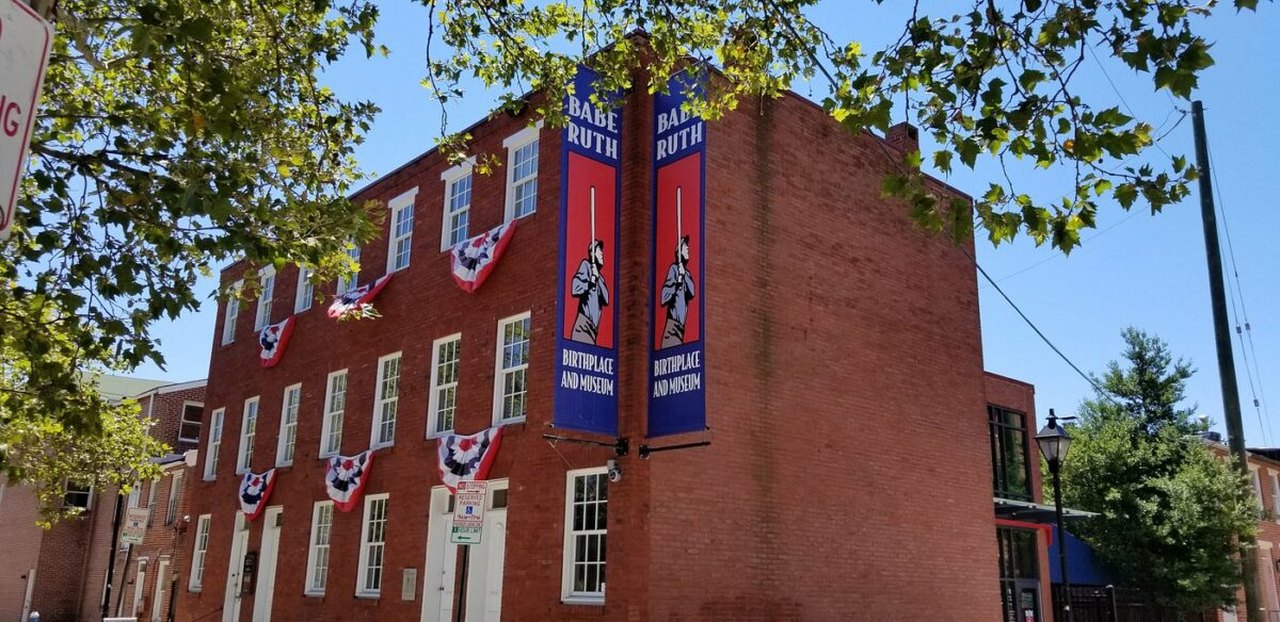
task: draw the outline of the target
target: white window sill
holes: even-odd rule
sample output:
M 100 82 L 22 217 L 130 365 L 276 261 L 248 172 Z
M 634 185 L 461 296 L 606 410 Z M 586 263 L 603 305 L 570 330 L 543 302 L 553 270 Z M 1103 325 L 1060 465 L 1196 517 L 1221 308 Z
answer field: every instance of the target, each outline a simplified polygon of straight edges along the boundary
M 562 604 L 571 605 L 603 606 L 605 603 L 603 595 L 599 596 L 578 595 L 565 597 L 561 599 Z
M 385 442 L 381 443 L 371 444 L 370 450 L 375 450 L 386 449 L 394 447 L 394 441 L 390 442 Z
M 212 482 L 216 480 L 216 474 L 214 475 L 205 475 L 202 479 L 202 481 L 208 482 Z
M 304 597 L 319 598 L 323 598 L 326 592 L 309 590 L 304 592 Z
M 452 429 L 429 433 L 426 437 L 427 440 L 435 440 L 455 433 L 456 432 Z
M 199 439 L 185 438 L 179 437 L 179 442 L 192 443 L 198 443 Z
M 275 465 L 276 468 L 282 468 L 289 467 L 293 466 L 293 461 L 288 461 L 290 462 L 277 462 Z
M 495 426 L 503 426 L 515 424 L 521 424 L 526 422 L 527 416 L 521 416 L 521 417 L 495 421 Z
M 317 459 L 327 459 L 339 455 L 339 452 L 322 452 L 318 454 Z
M 355 596 L 360 599 L 364 599 L 375 600 L 380 598 L 380 592 L 357 592 Z

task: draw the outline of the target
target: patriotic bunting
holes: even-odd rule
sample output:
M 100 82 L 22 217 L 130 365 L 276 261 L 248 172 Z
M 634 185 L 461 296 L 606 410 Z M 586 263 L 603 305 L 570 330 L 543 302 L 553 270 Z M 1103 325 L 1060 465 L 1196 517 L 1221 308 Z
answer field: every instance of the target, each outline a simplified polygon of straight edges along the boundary
M 330 499 L 334 501 L 336 508 L 346 513 L 358 505 L 361 493 L 368 479 L 373 459 L 373 450 L 367 450 L 354 456 L 334 456 L 330 458 L 325 478 L 326 490 Z
M 474 293 L 480 286 L 494 268 L 510 240 L 514 231 L 514 224 L 509 222 L 494 228 L 485 233 L 461 242 L 454 246 L 451 252 L 452 274 L 459 287 L 469 293 Z
M 265 507 L 274 486 L 276 477 L 276 469 L 272 468 L 260 474 L 244 473 L 238 492 L 240 506 L 248 521 L 254 521 Z
M 294 328 L 295 316 L 291 316 L 282 322 L 265 327 L 259 334 L 259 343 L 261 348 L 260 357 L 260 366 L 265 367 L 272 367 L 279 363 L 283 355 L 289 339 Z
M 338 319 L 350 314 L 359 312 L 369 304 L 389 281 L 392 275 L 388 274 L 362 286 L 358 287 L 339 296 L 328 309 L 327 315 L 331 318 Z
M 439 466 L 442 482 L 450 491 L 455 491 L 457 484 L 462 481 L 485 480 L 500 446 L 502 427 L 493 427 L 471 435 L 449 434 L 438 439 L 438 448 Z

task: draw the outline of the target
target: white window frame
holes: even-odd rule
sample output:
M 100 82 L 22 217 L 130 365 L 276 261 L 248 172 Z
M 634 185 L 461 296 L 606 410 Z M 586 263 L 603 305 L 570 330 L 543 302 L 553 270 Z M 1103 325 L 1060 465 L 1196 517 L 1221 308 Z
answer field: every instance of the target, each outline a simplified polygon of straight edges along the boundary
M 403 364 L 402 351 L 380 357 L 377 362 L 377 367 L 372 416 L 371 443 L 370 447 L 374 449 L 389 447 L 394 445 L 395 439 L 400 389 L 400 382 L 403 377 Z M 387 365 L 395 360 L 395 375 L 394 393 L 388 397 L 384 395 L 389 389 L 383 385 L 389 382 L 386 376 Z
M 388 201 L 390 215 L 388 229 L 387 263 L 386 275 L 406 269 L 410 266 L 412 245 L 413 230 L 415 217 L 414 200 L 419 189 L 415 187 Z M 407 214 L 408 231 L 402 234 L 397 235 L 397 223 L 402 214 Z M 401 242 L 405 243 L 402 254 L 398 248 Z
M 298 418 L 302 395 L 302 383 L 296 383 L 283 389 L 280 422 L 280 430 L 278 434 L 276 457 L 276 466 L 280 467 L 292 465 L 296 447 L 296 441 Z M 296 393 L 296 400 L 291 403 L 291 395 Z
M 159 479 L 149 481 L 148 488 L 148 497 L 147 502 L 148 518 L 147 527 L 154 526 L 155 510 L 158 499 Z
M 179 433 L 178 440 L 184 442 L 199 443 L 199 430 L 203 425 L 203 415 L 204 403 L 195 401 L 183 401 L 179 424 Z M 201 420 L 195 421 L 194 425 L 198 428 L 195 437 L 187 437 L 182 435 L 183 427 L 192 423 L 186 418 L 186 414 L 188 406 L 199 406 L 201 409 Z
M 86 512 L 92 510 L 94 495 L 94 488 L 92 484 L 86 485 L 77 484 L 70 480 L 65 480 L 63 483 L 64 492 L 62 504 L 63 508 L 79 508 Z M 84 506 L 67 502 L 66 497 L 73 494 L 83 495 L 85 499 Z M 71 489 L 75 486 L 75 490 Z
M 460 376 L 462 333 L 456 333 L 434 340 L 432 344 L 432 354 L 427 426 L 428 432 L 427 438 L 436 438 L 453 432 L 455 426 L 442 427 L 438 425 L 439 411 L 442 406 L 440 399 L 441 391 L 452 388 L 454 392 L 453 412 L 451 416 L 452 422 L 456 425 L 457 398 Z M 453 382 L 441 384 L 440 379 L 441 366 L 440 353 L 441 347 L 453 342 L 457 343 L 457 357 L 453 362 L 454 367 Z
M 218 408 L 211 413 L 210 420 L 211 425 L 207 450 L 205 458 L 204 473 L 203 479 L 207 481 L 214 480 L 217 474 L 218 459 L 225 416 L 225 408 Z
M 468 238 L 470 219 L 470 209 L 474 200 L 474 179 L 472 175 L 476 159 L 473 155 L 462 163 L 450 168 L 441 174 L 441 179 L 443 183 L 443 201 L 441 235 L 441 251 L 448 251 L 456 244 Z M 452 210 L 453 186 L 468 178 L 471 186 L 468 190 L 468 199 L 464 207 Z M 462 229 L 460 240 L 450 240 L 453 232 L 452 217 L 456 214 L 467 213 L 468 222 Z
M 1273 498 L 1272 502 L 1273 518 L 1277 523 L 1280 523 L 1280 477 L 1275 470 L 1268 469 L 1268 471 L 1272 485 L 1272 492 Z
M 234 342 L 240 308 L 240 295 L 243 289 L 243 279 L 234 282 L 230 288 L 226 298 L 226 303 L 224 307 L 224 321 L 221 339 L 221 344 L 225 346 Z
M 248 472 L 252 466 L 253 446 L 256 439 L 256 429 L 260 406 L 260 396 L 255 396 L 245 400 L 242 416 L 237 457 L 237 463 L 236 474 L 242 474 Z
M 297 272 L 298 276 L 295 290 L 294 313 L 296 314 L 309 310 L 313 304 L 315 296 L 314 289 L 315 284 L 312 280 L 313 272 L 308 268 L 304 266 L 298 266 Z
M 309 596 L 324 596 L 327 586 L 328 572 L 331 566 L 331 551 L 334 505 L 332 501 L 316 501 L 313 506 L 313 512 L 308 549 L 306 580 L 304 595 Z M 320 566 L 320 550 L 324 551 L 322 583 L 319 587 L 315 586 L 316 580 L 321 571 Z M 323 528 L 323 542 L 320 542 L 322 513 L 327 515 L 328 522 Z
M 508 368 L 503 368 L 504 340 L 505 327 L 519 321 L 529 320 L 530 325 L 528 338 L 530 351 L 532 344 L 532 331 L 531 312 L 527 311 L 522 313 L 498 320 L 496 337 L 493 412 L 493 425 L 503 425 L 525 421 L 528 413 L 528 378 L 529 366 L 528 362 Z M 503 418 L 505 396 L 504 386 L 507 374 L 517 371 L 524 371 L 524 413 L 517 417 Z
M 604 529 L 575 530 L 573 523 L 574 497 L 574 485 L 578 478 L 588 476 L 601 476 L 606 489 L 605 503 L 607 509 L 608 499 L 607 489 L 608 485 L 607 467 L 594 467 L 583 469 L 571 470 L 566 473 L 564 528 L 564 537 L 562 555 L 562 602 L 568 604 L 576 604 L 599 605 L 604 603 L 607 580 L 602 583 L 600 592 L 578 592 L 573 590 L 574 566 L 576 558 L 575 541 L 574 536 L 578 534 L 589 535 L 603 535 L 605 542 L 605 548 L 607 552 L 608 532 L 607 523 Z M 607 554 L 603 561 L 604 567 L 608 567 Z
M 177 471 L 170 476 L 170 482 L 166 510 L 165 525 L 172 525 L 177 518 L 177 514 L 182 492 L 183 482 L 183 472 Z
M 344 369 L 329 373 L 326 380 L 324 409 L 322 416 L 322 428 L 320 438 L 320 449 L 318 457 L 325 458 L 338 454 L 341 450 L 342 432 L 345 415 L 345 406 L 347 402 L 348 370 Z M 339 376 L 343 376 L 342 408 L 336 411 L 333 410 L 334 392 L 334 379 Z M 336 437 L 336 442 L 331 449 L 330 436 Z M 336 431 L 332 415 L 336 412 L 337 416 L 336 421 Z
M 339 277 L 336 286 L 336 295 L 340 296 L 356 288 L 359 280 L 361 253 L 361 249 L 358 243 L 354 240 L 347 241 L 351 246 L 347 250 L 347 254 L 357 265 L 356 271 L 349 279 L 346 277 Z
M 389 493 L 365 496 L 357 577 L 356 596 L 360 598 L 378 598 L 387 576 L 386 569 L 387 524 L 389 505 Z M 373 508 L 380 501 L 382 502 L 381 533 L 381 540 L 377 542 L 372 542 L 371 523 L 371 512 Z M 377 547 L 379 558 L 379 579 L 377 588 L 368 587 L 368 573 L 371 567 L 370 553 Z
M 518 150 L 531 143 L 539 140 L 543 121 L 539 120 L 534 124 L 526 127 L 503 140 L 503 146 L 507 151 L 506 195 L 504 217 L 504 222 L 509 222 L 516 219 L 515 210 L 515 187 L 517 182 L 523 183 L 530 178 L 515 179 L 515 155 Z M 534 185 L 534 206 L 531 211 L 519 217 L 523 218 L 535 214 L 537 210 L 537 177 L 542 164 L 540 158 L 533 175 Z
M 276 273 L 274 266 L 265 266 L 259 271 L 258 278 L 259 287 L 257 303 L 255 312 L 254 333 L 258 333 L 271 323 L 271 314 L 275 291 Z
M 188 588 L 189 592 L 201 592 L 202 584 L 211 525 L 211 514 L 203 514 L 198 517 L 196 526 Z

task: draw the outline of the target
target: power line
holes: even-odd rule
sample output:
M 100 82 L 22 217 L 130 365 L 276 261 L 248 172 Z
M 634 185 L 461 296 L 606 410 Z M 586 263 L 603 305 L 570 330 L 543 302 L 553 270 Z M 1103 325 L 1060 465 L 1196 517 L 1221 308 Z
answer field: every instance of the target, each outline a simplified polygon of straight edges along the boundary
M 1251 324 L 1248 317 L 1242 286 L 1227 218 L 1226 204 L 1222 197 L 1221 184 L 1217 184 L 1214 188 L 1221 216 L 1221 227 L 1227 243 L 1228 255 L 1231 266 L 1230 279 L 1227 280 L 1231 294 L 1230 300 L 1237 338 L 1240 342 L 1242 359 L 1245 365 L 1247 377 L 1255 410 L 1264 442 L 1269 445 L 1274 435 L 1271 425 L 1271 420 L 1266 403 L 1263 379 L 1252 337 Z M 1206 145 L 1211 169 L 1217 169 L 1211 146 Z M 1236 305 L 1237 297 L 1239 301 L 1239 312 Z M 1230 286 L 1234 280 L 1234 288 Z

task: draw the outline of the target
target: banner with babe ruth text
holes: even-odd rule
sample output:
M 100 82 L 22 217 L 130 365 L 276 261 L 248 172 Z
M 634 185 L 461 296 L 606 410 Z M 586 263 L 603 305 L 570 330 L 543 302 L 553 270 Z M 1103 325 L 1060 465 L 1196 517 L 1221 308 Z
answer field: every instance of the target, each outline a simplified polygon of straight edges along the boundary
M 704 430 L 707 423 L 704 375 L 705 263 L 704 240 L 706 123 L 682 107 L 691 95 L 701 94 L 705 74 L 697 69 L 678 73 L 669 80 L 667 94 L 655 94 L 654 201 L 652 265 L 653 281 L 649 381 L 648 436 L 652 437 Z
M 561 428 L 616 435 L 618 427 L 617 376 L 617 317 L 618 233 L 620 222 L 620 163 L 621 107 L 609 108 L 608 97 L 598 105 L 591 101 L 596 73 L 580 66 L 572 91 L 564 100 L 567 123 L 562 136 L 560 229 L 555 377 L 554 426 Z

